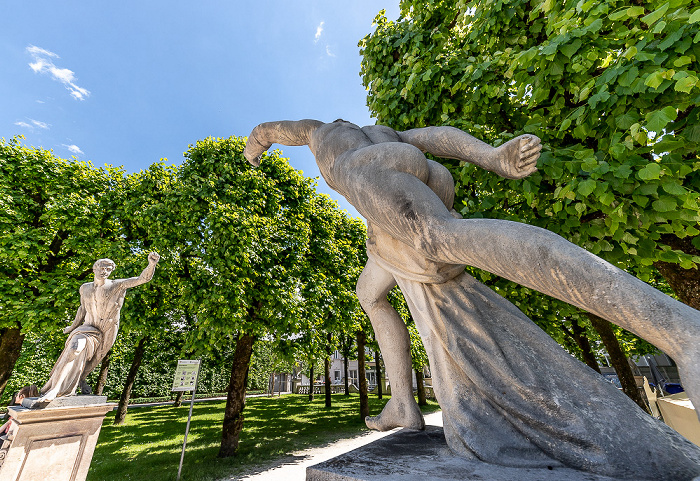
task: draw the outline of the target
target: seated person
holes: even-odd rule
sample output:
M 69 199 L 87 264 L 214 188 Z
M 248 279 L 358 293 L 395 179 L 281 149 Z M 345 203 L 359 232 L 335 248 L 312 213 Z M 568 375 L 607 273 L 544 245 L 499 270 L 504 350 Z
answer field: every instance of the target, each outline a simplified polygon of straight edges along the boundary
M 23 399 L 29 397 L 36 397 L 39 395 L 37 386 L 32 384 L 24 387 L 19 391 L 13 395 L 10 405 L 21 405 Z M 13 422 L 11 416 L 8 421 L 0 427 L 0 436 L 4 436 L 9 432 Z

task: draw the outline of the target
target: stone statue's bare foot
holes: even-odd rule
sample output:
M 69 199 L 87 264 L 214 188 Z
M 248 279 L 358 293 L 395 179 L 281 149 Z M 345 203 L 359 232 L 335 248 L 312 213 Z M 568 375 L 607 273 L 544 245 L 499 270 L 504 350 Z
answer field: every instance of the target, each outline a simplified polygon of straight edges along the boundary
M 398 427 L 402 427 L 410 429 L 421 430 L 425 428 L 425 421 L 418 405 L 412 397 L 410 402 L 406 403 L 400 401 L 396 398 L 392 397 L 378 416 L 370 417 L 366 417 L 365 420 L 367 427 L 374 430 L 385 431 Z
M 538 137 L 530 134 L 526 134 L 515 138 L 496 148 L 494 152 L 494 164 L 490 170 L 504 177 L 512 179 L 520 179 L 528 176 L 537 170 L 536 166 L 542 146 Z

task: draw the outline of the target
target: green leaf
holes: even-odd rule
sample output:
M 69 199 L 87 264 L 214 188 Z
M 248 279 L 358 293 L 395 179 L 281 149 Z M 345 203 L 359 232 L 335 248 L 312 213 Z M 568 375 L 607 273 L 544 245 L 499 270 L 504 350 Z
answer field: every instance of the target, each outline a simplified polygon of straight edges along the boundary
M 635 65 L 628 70 L 624 73 L 618 77 L 618 83 L 622 86 L 626 87 L 631 86 L 634 81 L 638 78 L 639 74 L 639 70 Z
M 667 2 L 651 13 L 643 17 L 642 17 L 641 21 L 650 26 L 658 20 L 665 14 L 669 7 L 669 2 Z
M 614 194 L 610 192 L 605 192 L 604 194 L 599 197 L 599 201 L 603 204 L 607 206 L 609 206 L 614 202 L 615 198 Z
M 692 62 L 691 58 L 687 56 L 681 56 L 674 61 L 673 64 L 676 67 L 681 67 L 688 64 Z
M 627 16 L 633 18 L 633 17 L 637 17 L 643 14 L 644 14 L 645 10 L 644 7 L 640 6 L 632 6 L 634 7 L 629 7 L 626 12 Z
M 617 127 L 623 130 L 627 130 L 637 121 L 637 117 L 628 112 L 620 115 L 615 118 L 615 123 Z
M 688 93 L 695 87 L 698 82 L 698 78 L 694 76 L 687 76 L 689 77 L 682 78 L 675 83 L 674 90 L 676 91 Z
M 575 39 L 574 41 L 568 44 L 561 46 L 560 50 L 566 57 L 570 58 L 578 51 L 582 44 L 581 39 Z
M 669 181 L 662 184 L 662 189 L 666 192 L 673 195 L 684 195 L 686 192 L 685 188 L 681 185 L 673 181 Z
M 658 179 L 662 169 L 660 165 L 655 163 L 648 164 L 638 172 L 638 175 L 641 180 L 649 180 Z
M 690 16 L 687 23 L 692 24 L 699 22 L 700 22 L 700 8 L 698 9 L 696 9 Z
M 662 109 L 651 112 L 646 116 L 646 126 L 647 130 L 661 133 L 668 123 L 676 119 L 677 117 L 677 109 L 671 106 L 667 106 Z
M 617 11 L 609 15 L 609 19 L 613 21 L 616 21 L 621 19 L 627 17 L 627 9 L 623 9 L 618 11 Z
M 596 182 L 592 179 L 589 179 L 582 182 L 578 185 L 577 192 L 583 196 L 587 196 L 591 194 L 595 190 L 596 186 Z
M 672 197 L 667 196 L 663 196 L 656 200 L 652 204 L 653 209 L 659 212 L 669 212 L 674 210 L 677 208 L 677 204 L 676 200 Z
M 645 81 L 645 85 L 654 89 L 658 88 L 664 80 L 663 71 L 655 71 L 647 77 Z

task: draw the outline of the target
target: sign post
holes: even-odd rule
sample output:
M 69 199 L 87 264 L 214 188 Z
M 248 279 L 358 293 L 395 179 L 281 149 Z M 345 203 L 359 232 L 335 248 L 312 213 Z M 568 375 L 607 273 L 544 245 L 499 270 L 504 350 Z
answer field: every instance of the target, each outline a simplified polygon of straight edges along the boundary
M 200 366 L 200 360 L 178 360 L 178 364 L 175 373 L 172 391 L 192 391 L 192 396 L 181 456 L 177 477 L 177 481 L 180 480 L 184 457 L 193 409 Z

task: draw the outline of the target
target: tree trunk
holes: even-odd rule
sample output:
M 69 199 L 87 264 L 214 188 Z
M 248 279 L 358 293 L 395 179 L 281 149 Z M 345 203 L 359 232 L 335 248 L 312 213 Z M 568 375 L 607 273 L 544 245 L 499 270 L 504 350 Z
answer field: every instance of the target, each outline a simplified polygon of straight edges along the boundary
M 365 368 L 365 354 L 366 332 L 359 330 L 356 332 L 358 355 L 358 374 L 360 397 L 360 414 L 363 421 L 369 414 L 369 405 L 367 383 Z
M 180 407 L 182 404 L 183 397 L 184 395 L 184 391 L 178 391 L 174 402 L 174 407 Z
M 126 379 L 124 387 L 121 394 L 120 399 L 114 421 L 114 425 L 120 425 L 124 423 L 132 388 L 134 384 L 137 374 L 145 353 L 145 347 L 148 340 L 148 336 L 144 336 L 139 342 L 135 350 L 131 366 Z
M 426 393 L 425 390 L 424 377 L 422 369 L 415 369 L 414 372 L 415 372 L 417 388 L 418 405 L 423 406 L 427 405 Z
M 233 358 L 230 381 L 227 391 L 227 400 L 224 417 L 222 433 L 222 439 L 218 457 L 224 458 L 236 455 L 244 420 L 243 412 L 245 405 L 245 397 L 248 371 L 255 338 L 248 334 L 241 334 L 238 338 Z
M 329 331 L 327 334 L 326 357 L 324 363 L 324 379 L 325 401 L 325 407 L 330 408 L 332 404 L 331 391 L 330 366 L 330 357 L 332 353 L 331 345 L 332 341 L 332 335 Z
M 375 353 L 375 371 L 377 387 L 377 393 L 378 399 L 382 399 L 383 397 L 382 369 L 380 363 L 380 354 L 378 350 Z
M 1 396 L 10 378 L 16 363 L 20 355 L 23 342 L 25 337 L 21 332 L 20 325 L 15 327 L 0 329 L 0 396 Z
M 309 401 L 313 401 L 314 399 L 314 390 L 315 386 L 314 379 L 314 367 L 313 362 L 310 367 L 310 378 L 309 397 Z
M 106 382 L 108 374 L 108 370 L 110 362 L 110 357 L 113 351 L 110 349 L 103 359 L 101 363 L 100 370 L 97 383 L 95 390 L 95 395 L 102 395 Z
M 585 328 L 581 327 L 575 320 L 572 323 L 573 338 L 581 350 L 583 359 L 587 365 L 600 374 L 601 372 L 595 356 L 592 351 L 589 340 L 586 335 Z
M 663 262 L 655 262 L 654 265 L 667 282 L 679 299 L 684 303 L 696 309 L 700 310 L 700 269 L 683 269 L 680 265 Z M 695 247 L 692 243 L 693 237 L 680 238 L 672 235 L 667 234 L 662 236 L 661 240 L 675 250 L 680 250 L 688 254 L 696 256 L 700 256 L 700 250 Z
M 590 313 L 587 313 L 595 330 L 596 330 L 604 344 L 619 379 L 624 393 L 629 397 L 645 411 L 648 412 L 648 408 L 643 400 L 635 382 L 633 374 L 627 359 L 622 350 L 618 340 L 613 332 L 611 323 L 601 318 Z
M 349 396 L 350 395 L 349 384 L 349 369 L 348 365 L 349 361 L 348 360 L 349 355 L 348 351 L 343 353 L 344 358 L 343 362 L 344 368 L 344 386 L 345 396 Z
M 330 365 L 330 358 L 326 357 L 324 363 L 324 379 L 325 401 L 325 407 L 330 408 L 332 404 L 331 393 Z

